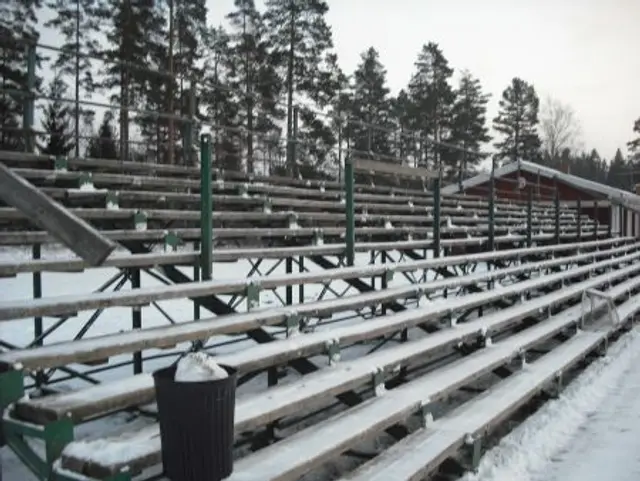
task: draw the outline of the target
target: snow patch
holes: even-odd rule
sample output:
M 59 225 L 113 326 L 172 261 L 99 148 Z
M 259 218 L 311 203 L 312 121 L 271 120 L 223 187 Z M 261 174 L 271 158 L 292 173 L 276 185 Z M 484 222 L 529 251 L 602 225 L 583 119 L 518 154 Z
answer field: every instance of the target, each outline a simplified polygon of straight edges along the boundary
M 609 355 L 593 364 L 570 385 L 558 399 L 549 402 L 506 437 L 493 449 L 484 456 L 476 473 L 467 473 L 460 481 L 534 481 L 540 479 L 541 472 L 551 463 L 553 458 L 572 441 L 582 426 L 589 422 L 589 416 L 598 410 L 609 394 L 617 388 L 619 382 L 636 366 L 640 352 L 640 334 L 635 330 L 621 339 L 609 351 Z
M 201 382 L 222 379 L 228 377 L 228 373 L 214 361 L 212 357 L 204 353 L 189 353 L 181 359 L 178 363 L 175 374 L 175 382 Z

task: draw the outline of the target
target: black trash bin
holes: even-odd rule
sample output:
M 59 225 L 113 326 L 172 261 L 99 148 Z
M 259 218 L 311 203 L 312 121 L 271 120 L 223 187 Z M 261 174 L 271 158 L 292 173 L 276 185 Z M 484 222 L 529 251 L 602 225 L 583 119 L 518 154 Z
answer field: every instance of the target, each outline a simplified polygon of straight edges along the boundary
M 221 366 L 229 374 L 228 378 L 198 382 L 176 382 L 174 378 L 177 366 L 173 365 L 153 373 L 156 392 L 162 449 L 162 458 L 165 475 L 172 481 L 219 481 L 229 476 L 233 469 L 234 417 L 237 371 L 229 366 Z

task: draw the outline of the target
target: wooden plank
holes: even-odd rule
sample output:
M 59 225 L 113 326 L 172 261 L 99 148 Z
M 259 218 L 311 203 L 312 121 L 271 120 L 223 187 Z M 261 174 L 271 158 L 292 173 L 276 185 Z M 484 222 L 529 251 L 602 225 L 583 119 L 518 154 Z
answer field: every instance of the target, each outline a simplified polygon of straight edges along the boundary
M 217 240 L 254 240 L 272 238 L 291 238 L 295 239 L 312 238 L 320 230 L 324 235 L 326 239 L 332 237 L 343 237 L 344 227 L 300 227 L 298 228 L 220 228 L 214 229 L 213 238 Z M 399 226 L 391 228 L 383 227 L 365 227 L 357 226 L 356 231 L 357 238 L 372 236 L 384 237 L 388 239 L 399 239 L 407 236 L 428 238 L 432 232 L 432 227 Z M 134 240 L 151 242 L 163 241 L 167 231 L 162 229 L 137 230 L 133 229 L 101 230 L 101 234 L 114 241 L 125 241 Z M 0 232 L 0 245 L 25 245 L 38 243 L 42 244 L 53 243 L 57 240 L 46 232 L 38 231 L 16 231 L 12 232 Z M 183 240 L 196 240 L 200 238 L 200 228 L 179 228 L 171 230 Z M 525 236 L 511 236 L 511 238 L 495 239 L 496 243 L 500 241 L 505 243 L 518 241 L 518 237 L 524 240 Z M 598 237 L 609 237 L 608 228 L 599 226 Z M 535 235 L 533 241 L 547 239 L 554 239 L 553 234 Z M 561 240 L 575 240 L 577 235 L 569 234 L 561 234 Z M 553 232 L 553 227 L 548 227 L 542 231 Z M 585 229 L 582 233 L 584 237 L 591 232 Z M 444 236 L 448 231 L 444 228 L 440 231 Z M 502 226 L 497 226 L 496 231 L 504 230 Z M 463 242 L 464 238 L 455 240 Z
M 212 295 L 243 293 L 251 282 L 249 279 L 195 282 L 176 285 L 141 288 L 129 291 L 89 293 L 78 295 L 59 296 L 51 298 L 5 301 L 0 302 L 0 321 L 5 321 L 38 316 L 57 316 L 92 309 L 114 307 L 134 307 L 147 305 L 152 302 L 186 297 L 191 298 Z M 256 281 L 262 289 L 271 289 L 292 285 L 315 283 L 323 283 L 329 280 L 362 278 L 382 275 L 391 270 L 395 272 L 407 272 L 419 269 L 431 269 L 445 267 L 456 262 L 469 262 L 466 255 L 396 263 L 392 265 L 377 265 L 336 269 L 326 272 L 317 272 L 268 277 Z M 637 248 L 632 245 L 619 248 L 620 253 Z M 495 258 L 501 255 L 490 252 L 488 258 Z M 627 258 L 634 259 L 640 254 L 633 254 Z M 484 255 L 478 254 L 475 260 L 479 261 Z
M 268 259 L 281 259 L 289 257 L 300 257 L 338 255 L 343 253 L 345 248 L 344 243 L 330 244 L 288 247 L 231 249 L 227 248 L 213 250 L 213 262 L 234 262 L 239 260 L 259 258 Z M 183 266 L 192 265 L 199 258 L 199 252 L 168 252 L 145 254 L 124 254 L 116 253 L 103 262 L 102 267 L 126 268 L 139 267 L 151 267 L 159 265 L 178 265 Z M 61 260 L 53 259 L 27 260 L 16 262 L 0 262 L 0 277 L 8 277 L 22 273 L 45 272 L 80 272 L 91 267 L 79 258 Z M 533 253 L 526 249 L 512 249 L 508 251 L 501 251 L 502 254 L 513 252 L 514 256 L 524 254 L 538 255 L 556 251 L 565 252 L 624 244 L 636 240 L 632 237 L 620 238 L 616 237 L 587 242 L 541 246 L 537 247 Z M 375 242 L 357 243 L 355 247 L 356 252 L 413 250 L 431 248 L 432 241 Z
M 258 479 L 266 481 L 294 481 L 314 468 L 355 446 L 359 442 L 371 437 L 390 425 L 400 422 L 419 410 L 424 403 L 434 402 L 511 360 L 521 352 L 537 345 L 577 322 L 580 317 L 580 310 L 577 306 L 495 344 L 423 376 L 318 424 L 300 431 L 285 439 L 237 461 L 229 481 L 246 481 Z M 376 364 L 371 364 L 370 369 L 375 368 Z
M 119 174 L 94 173 L 92 177 L 94 183 L 100 187 L 118 190 L 125 190 L 142 187 L 149 188 L 165 188 L 171 190 L 178 188 L 188 189 L 194 192 L 199 192 L 199 181 L 190 179 L 166 177 L 135 176 Z M 278 196 L 300 198 L 307 198 L 312 201 L 323 199 L 340 200 L 341 191 L 324 191 L 316 189 L 275 186 L 268 183 L 263 184 L 236 182 L 213 182 L 213 194 L 220 195 L 227 192 L 235 192 L 241 188 L 246 188 L 249 195 L 267 195 L 271 198 Z M 393 204 L 405 204 L 412 203 L 416 206 L 433 204 L 432 194 L 418 190 L 411 195 L 398 195 L 397 190 L 393 197 L 387 194 L 370 194 L 357 192 L 353 195 L 357 203 L 376 201 Z M 78 172 L 52 171 L 33 169 L 14 169 L 15 172 L 29 179 L 51 182 L 58 180 L 79 180 L 82 174 Z M 442 202 L 443 207 L 448 206 L 478 208 L 487 208 L 487 201 L 480 198 L 444 196 Z M 519 204 L 514 201 L 508 202 L 502 202 L 498 200 L 495 205 L 498 210 L 521 211 L 525 208 L 526 204 Z M 552 205 L 541 203 L 534 203 L 534 212 L 540 212 L 551 209 Z M 165 194 L 166 190 L 153 191 L 160 197 Z M 567 211 L 563 205 L 562 210 Z
M 403 439 L 353 472 L 341 478 L 340 481 L 418 481 L 432 474 L 444 460 L 453 455 L 464 445 L 467 436 L 476 436 L 507 418 L 516 410 L 522 406 L 554 379 L 557 373 L 571 367 L 599 345 L 604 337 L 604 333 L 593 333 L 581 332 L 522 370 L 441 418 L 425 429 L 421 429 Z
M 528 263 L 515 267 L 432 281 L 418 286 L 405 286 L 336 299 L 330 299 L 306 303 L 293 307 L 260 310 L 248 313 L 203 319 L 196 323 L 182 323 L 178 325 L 146 329 L 134 332 L 120 333 L 20 350 L 13 350 L 0 354 L 0 363 L 11 365 L 20 364 L 24 370 L 33 370 L 51 368 L 71 363 L 84 362 L 154 347 L 159 348 L 172 347 L 180 343 L 210 337 L 215 335 L 240 333 L 257 328 L 262 325 L 272 325 L 284 322 L 286 316 L 292 312 L 304 317 L 321 317 L 344 311 L 359 309 L 373 305 L 414 295 L 419 291 L 424 293 L 446 288 L 467 286 L 508 275 L 534 271 L 541 265 L 548 266 L 576 262 L 576 256 L 571 259 L 557 259 L 540 263 Z M 597 257 L 611 255 L 611 252 L 600 252 L 591 257 L 594 262 Z
M 328 341 L 334 341 L 342 345 L 348 345 L 382 336 L 429 322 L 434 322 L 452 312 L 460 312 L 492 302 L 498 299 L 519 296 L 524 292 L 534 291 L 573 276 L 573 272 L 563 271 L 557 274 L 533 279 L 510 285 L 501 289 L 456 298 L 444 303 L 431 303 L 420 309 L 414 309 L 364 322 L 356 325 L 338 327 L 325 331 L 293 337 L 216 357 L 217 362 L 235 367 L 241 372 L 258 371 L 270 366 L 323 352 Z M 386 360 L 383 367 L 405 365 L 411 360 L 425 357 L 438 351 L 478 337 L 480 330 L 490 337 L 511 327 L 529 316 L 539 313 L 549 306 L 561 304 L 573 298 L 580 298 L 583 291 L 628 275 L 628 271 L 621 270 L 602 275 L 574 285 L 570 288 L 542 296 L 526 303 L 492 313 L 481 318 L 431 335 L 425 339 L 386 351 L 377 357 Z M 152 379 L 145 374 L 72 393 L 66 393 L 41 399 L 20 401 L 16 407 L 18 414 L 29 421 L 43 423 L 69 415 L 78 421 L 152 401 L 154 396 Z M 614 296 L 640 287 L 640 278 L 636 277 L 624 284 L 624 288 L 611 291 Z M 467 276 L 467 282 L 477 277 L 498 277 L 497 271 L 493 274 L 473 275 Z M 431 282 L 429 290 L 440 289 L 443 281 Z M 285 414 L 274 409 L 270 415 L 278 417 Z M 555 261 L 545 261 L 536 266 L 542 268 Z M 285 396 L 282 403 L 289 402 L 292 398 Z M 329 379 L 326 384 L 328 390 L 332 384 Z M 273 405 L 274 399 L 270 393 L 269 398 Z M 352 375 L 358 374 L 349 368 Z
M 389 174 L 413 178 L 421 178 L 426 179 L 439 177 L 439 173 L 422 168 L 407 166 L 395 163 L 390 163 L 372 160 L 357 158 L 350 160 L 355 170 Z
M 361 418 L 359 410 L 373 402 L 377 403 L 375 411 L 378 416 L 368 416 L 364 433 L 384 428 L 386 423 L 397 420 L 393 411 L 413 395 L 426 396 L 431 401 L 458 387 L 467 380 L 489 370 L 519 352 L 565 328 L 580 319 L 581 309 L 578 305 L 535 327 L 514 336 L 492 347 L 426 376 L 402 388 L 396 389 L 382 397 L 383 401 L 391 395 L 393 402 L 389 405 L 376 399 L 331 419 L 320 427 L 309 428 L 293 438 L 307 444 L 308 437 L 327 424 L 339 423 L 346 417 L 353 419 Z M 373 366 L 394 365 L 397 355 L 416 356 L 411 350 L 418 343 L 409 343 L 385 352 L 383 351 L 306 376 L 290 385 L 279 386 L 257 395 L 239 399 L 236 411 L 236 428 L 238 432 L 274 419 L 281 415 L 284 403 L 292 403 L 289 412 L 300 410 L 302 401 L 306 407 L 311 406 L 317 395 L 316 391 L 333 393 L 338 385 L 347 390 L 353 383 L 345 378 L 355 374 L 369 377 Z M 81 466 L 100 474 L 116 472 L 127 465 L 134 472 L 160 462 L 160 445 L 157 436 L 157 426 L 151 426 L 137 436 L 125 438 L 129 441 L 136 441 L 137 451 L 110 464 L 102 462 L 100 450 L 90 450 L 91 442 L 72 443 L 65 451 L 62 464 L 68 467 Z M 313 448 L 304 451 L 312 457 L 314 463 L 320 462 L 316 448 L 324 449 L 327 444 L 335 443 L 335 436 L 354 435 L 351 429 L 336 429 L 333 436 L 325 436 L 324 443 L 314 443 Z M 265 460 L 269 455 L 280 456 L 278 448 L 296 442 L 290 438 L 250 457 Z M 637 286 L 640 280 L 636 278 L 614 287 L 611 292 L 614 297 L 624 295 L 632 282 Z M 123 442 L 121 438 L 94 441 L 104 448 Z M 425 344 L 437 345 L 437 341 L 428 338 L 418 342 Z M 273 469 L 286 469 L 287 462 L 280 466 L 270 463 Z M 508 313 L 498 312 L 494 315 L 508 319 Z M 363 435 L 363 431 L 354 433 L 357 440 Z M 381 426 L 377 424 L 376 419 L 386 419 Z M 402 408 L 402 418 L 413 410 L 406 411 Z M 251 464 L 241 459 L 241 466 Z M 601 276 L 600 282 L 606 282 L 605 276 Z M 515 309 L 523 309 L 527 305 L 523 304 Z M 262 479 L 290 479 L 263 477 Z
M 104 236 L 94 228 L 42 193 L 34 186 L 10 170 L 4 164 L 0 163 L 0 196 L 6 203 L 15 207 L 25 214 L 31 222 L 44 229 L 84 260 L 91 265 L 100 265 L 110 254 L 116 248 L 116 244 Z

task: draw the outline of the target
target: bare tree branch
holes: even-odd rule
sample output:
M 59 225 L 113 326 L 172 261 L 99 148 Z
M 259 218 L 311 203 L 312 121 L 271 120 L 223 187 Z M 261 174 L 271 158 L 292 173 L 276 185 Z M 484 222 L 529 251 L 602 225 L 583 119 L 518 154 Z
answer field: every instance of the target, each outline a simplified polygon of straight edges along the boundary
M 544 152 L 552 159 L 558 158 L 564 149 L 577 150 L 581 143 L 580 139 L 582 130 L 580 123 L 572 107 L 557 100 L 547 96 L 541 109 L 541 119 L 540 126 Z

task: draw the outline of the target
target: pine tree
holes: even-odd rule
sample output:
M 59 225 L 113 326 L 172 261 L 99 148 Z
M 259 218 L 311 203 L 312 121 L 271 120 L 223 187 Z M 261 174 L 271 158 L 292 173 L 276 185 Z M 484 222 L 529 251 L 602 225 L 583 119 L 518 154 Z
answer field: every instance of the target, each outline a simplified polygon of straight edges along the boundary
M 483 144 L 491 140 L 486 123 L 486 107 L 490 96 L 482 92 L 480 81 L 473 76 L 466 70 L 462 75 L 456 94 L 456 99 L 452 111 L 452 130 L 451 141 L 465 151 L 454 151 L 452 153 L 457 160 L 458 170 L 460 178 L 475 173 L 475 169 L 483 158 L 479 155 L 473 155 L 466 152 L 467 151 L 479 152 Z
M 379 54 L 375 48 L 371 47 L 361 55 L 361 61 L 353 75 L 352 98 L 350 105 L 350 118 L 355 121 L 350 126 L 350 134 L 352 139 L 351 148 L 359 152 L 373 154 L 373 157 L 382 156 L 382 160 L 391 155 L 389 126 L 391 114 L 390 110 L 391 106 L 386 79 L 386 71 L 379 59 Z
M 266 24 L 263 16 L 256 8 L 253 0 L 234 0 L 236 10 L 227 15 L 231 27 L 229 53 L 239 60 L 238 65 L 234 70 L 230 83 L 231 88 L 238 92 L 238 101 L 240 106 L 239 121 L 246 129 L 246 148 L 247 172 L 254 173 L 254 142 L 261 144 L 264 150 L 265 140 L 277 133 L 279 129 L 274 121 L 282 118 L 282 113 L 278 107 L 278 99 L 281 89 L 281 80 L 272 61 L 272 57 L 268 49 Z
M 28 89 L 27 76 L 27 59 L 24 53 L 26 42 L 37 42 L 39 38 L 38 22 L 36 13 L 41 7 L 41 0 L 5 0 L 0 3 L 0 68 L 0 86 L 5 93 L 0 94 L 0 148 L 8 150 L 23 150 L 26 146 L 26 139 L 33 139 L 25 132 L 21 132 L 23 112 L 25 103 L 22 95 L 6 93 L 7 90 L 18 91 L 24 91 Z M 35 82 L 36 93 L 40 89 L 41 78 L 36 75 Z M 44 59 L 38 52 L 37 59 L 37 66 Z
M 509 159 L 514 161 L 520 159 L 539 162 L 541 141 L 537 131 L 539 104 L 539 99 L 533 86 L 521 79 L 516 77 L 512 81 L 511 85 L 505 90 L 499 103 L 500 108 L 498 116 L 493 121 L 494 127 L 503 137 L 502 141 L 493 144 L 498 151 L 495 156 L 495 160 Z
M 87 157 L 91 158 L 110 159 L 119 159 L 119 154 L 114 129 L 112 123 L 114 117 L 111 112 L 106 112 L 96 135 L 90 140 L 87 152 Z
M 629 175 L 629 169 L 620 149 L 617 149 L 616 153 L 610 165 L 606 181 L 607 184 L 611 186 L 624 189 L 628 189 L 633 186 L 633 176 Z
M 44 154 L 56 156 L 67 156 L 75 147 L 75 142 L 71 122 L 73 118 L 73 114 L 72 110 L 67 102 L 62 100 L 66 98 L 68 87 L 59 74 L 50 82 L 47 94 L 50 99 L 44 110 L 44 117 L 42 121 L 42 126 L 45 133 L 45 143 L 40 145 L 40 151 Z
M 396 126 L 396 131 L 393 143 L 393 155 L 409 165 L 415 165 L 419 157 L 419 153 L 416 147 L 415 131 L 411 130 L 412 126 L 411 111 L 411 101 L 405 89 L 401 89 L 397 96 L 390 101 L 390 106 L 391 116 Z
M 75 155 L 79 157 L 80 141 L 80 131 L 84 116 L 90 115 L 90 110 L 80 105 L 81 88 L 89 98 L 95 90 L 94 78 L 91 58 L 84 55 L 95 55 L 99 50 L 99 44 L 94 32 L 99 32 L 101 27 L 98 8 L 96 0 L 49 0 L 46 5 L 57 14 L 44 25 L 57 30 L 64 40 L 60 47 L 61 51 L 53 65 L 54 69 L 62 75 L 73 78 L 75 90 L 74 96 L 75 102 L 73 113 L 74 121 Z
M 229 45 L 230 41 L 229 35 L 221 26 L 219 28 L 208 31 L 206 38 L 206 45 L 205 62 L 208 67 L 205 73 L 204 82 L 199 105 L 205 111 L 198 116 L 208 123 L 220 126 L 213 130 L 213 160 L 218 168 L 236 171 L 241 171 L 241 140 L 239 116 L 239 106 L 236 98 L 230 88 L 230 79 L 235 60 L 231 57 Z
M 451 162 L 450 153 L 437 144 L 441 141 L 446 141 L 450 138 L 452 119 L 451 117 L 455 94 L 449 82 L 453 72 L 437 43 L 431 42 L 423 46 L 415 63 L 416 71 L 409 82 L 408 91 L 411 102 L 410 116 L 413 129 L 419 131 L 423 148 L 424 156 L 419 163 L 438 167 L 441 161 Z
M 105 0 L 98 11 L 99 16 L 106 25 L 105 37 L 108 45 L 100 52 L 105 61 L 104 80 L 99 86 L 108 92 L 118 91 L 112 95 L 111 100 L 121 105 L 119 123 L 120 156 L 123 160 L 128 159 L 130 108 L 143 105 L 149 86 L 157 84 L 159 75 L 148 71 L 149 66 L 154 66 L 153 53 L 158 51 L 158 45 L 162 44 L 165 21 L 163 13 L 154 0 Z
M 634 123 L 633 132 L 638 136 L 636 138 L 629 142 L 627 144 L 629 150 L 632 158 L 636 161 L 640 160 L 640 117 Z
M 292 139 L 294 96 L 304 105 L 300 112 L 299 136 L 301 141 L 300 146 L 315 164 L 319 165 L 327 159 L 326 155 L 335 140 L 326 124 L 314 114 L 314 110 L 323 110 L 335 101 L 343 76 L 337 65 L 337 57 L 332 53 L 333 43 L 331 30 L 325 18 L 329 8 L 325 0 L 266 0 L 265 18 L 269 33 L 268 43 L 271 46 L 274 64 L 278 69 L 286 89 L 287 105 L 287 139 Z M 288 165 L 289 173 L 295 173 L 295 163 Z M 294 145 L 289 143 L 289 149 Z

